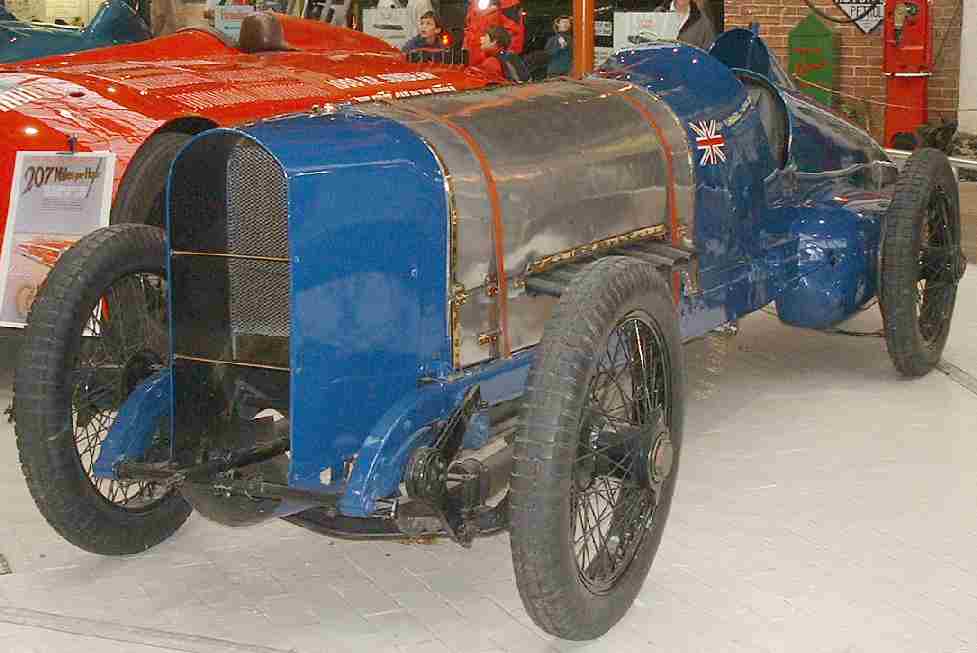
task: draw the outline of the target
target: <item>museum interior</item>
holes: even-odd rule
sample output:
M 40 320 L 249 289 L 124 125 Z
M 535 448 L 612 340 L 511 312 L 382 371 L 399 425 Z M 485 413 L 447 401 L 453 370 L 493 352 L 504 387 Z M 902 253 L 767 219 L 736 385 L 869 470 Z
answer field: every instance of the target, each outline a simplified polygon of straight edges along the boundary
M 0 653 L 598 653 L 977 653 L 977 0 L 0 0 L 0 491 Z

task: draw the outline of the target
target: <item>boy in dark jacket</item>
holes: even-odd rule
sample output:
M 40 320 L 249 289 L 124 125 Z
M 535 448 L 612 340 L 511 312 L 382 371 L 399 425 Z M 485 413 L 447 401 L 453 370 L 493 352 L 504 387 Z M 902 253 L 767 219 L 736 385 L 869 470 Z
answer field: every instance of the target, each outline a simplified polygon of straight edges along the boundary
M 414 50 L 423 49 L 443 49 L 445 45 L 442 40 L 443 27 L 437 15 L 432 11 L 428 11 L 421 15 L 418 22 L 419 34 L 406 42 L 401 48 L 403 53 L 409 53 Z

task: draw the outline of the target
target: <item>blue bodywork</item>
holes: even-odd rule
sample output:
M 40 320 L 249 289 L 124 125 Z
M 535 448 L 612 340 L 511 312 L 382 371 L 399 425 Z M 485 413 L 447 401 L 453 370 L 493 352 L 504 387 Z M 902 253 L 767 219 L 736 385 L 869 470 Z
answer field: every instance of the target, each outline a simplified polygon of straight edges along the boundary
M 172 400 L 171 373 L 168 367 L 151 376 L 133 390 L 118 412 L 108 434 L 99 451 L 99 455 L 94 464 L 93 469 L 95 476 L 103 478 L 113 478 L 115 465 L 124 460 L 140 460 L 145 454 L 152 442 L 153 437 L 160 428 L 162 419 L 168 421 Z
M 123 0 L 107 0 L 100 8 L 89 24 L 83 29 L 64 26 L 31 23 L 17 20 L 8 13 L 9 19 L 0 15 L 0 63 L 9 63 L 42 57 L 146 40 L 152 37 L 152 33 L 143 19 Z
M 762 41 L 748 29 L 725 32 L 714 44 L 711 57 L 696 48 L 665 44 L 618 52 L 601 75 L 637 82 L 663 98 L 685 124 L 716 120 L 723 125 L 728 155 L 725 164 L 698 166 L 694 241 L 699 262 L 701 293 L 684 298 L 681 308 L 683 336 L 688 340 L 776 301 L 783 321 L 799 327 L 826 328 L 845 319 L 876 294 L 876 258 L 882 215 L 888 204 L 888 195 L 879 193 L 871 162 L 888 162 L 883 150 L 866 133 L 818 106 L 792 88 Z M 770 80 L 779 95 L 789 130 L 787 159 L 782 167 L 776 163 L 756 111 L 742 111 L 747 94 L 736 75 Z M 697 135 L 689 129 L 690 143 Z
M 293 434 L 290 485 L 320 490 L 320 471 L 329 467 L 337 479 L 345 461 L 355 457 L 358 462 L 348 483 L 335 489 L 344 493 L 340 507 L 348 515 L 365 516 L 373 512 L 376 499 L 396 491 L 407 456 L 415 447 L 430 441 L 430 424 L 450 412 L 470 386 L 480 382 L 483 399 L 492 404 L 520 394 L 532 357 L 518 356 L 486 372 L 475 372 L 456 382 L 442 381 L 450 373 L 451 347 L 447 317 L 448 208 L 445 201 L 443 173 L 428 146 L 412 132 L 396 122 L 347 111 L 326 117 L 304 117 L 260 124 L 245 131 L 278 157 L 289 181 L 289 243 L 293 263 L 290 419 Z M 356 370 L 354 375 L 337 375 L 334 370 Z M 322 149 L 330 151 L 328 164 L 323 164 Z
M 436 384 L 418 388 L 418 377 L 435 376 L 451 355 L 445 326 L 446 304 L 445 278 L 447 242 L 444 178 L 431 152 L 405 128 L 393 122 L 347 112 L 321 118 L 303 118 L 265 123 L 248 130 L 248 134 L 277 155 L 289 181 L 289 242 L 292 260 L 291 421 L 293 436 L 290 483 L 299 487 L 318 487 L 323 468 L 339 469 L 363 447 L 376 449 L 377 466 L 400 447 L 404 438 L 423 438 L 417 431 L 448 410 L 456 396 Z M 330 150 L 329 163 L 323 164 L 322 148 Z M 337 375 L 334 370 L 356 370 L 355 375 Z M 330 432 L 328 439 L 313 435 Z
M 275 157 L 287 179 L 289 241 L 292 265 L 290 363 L 291 455 L 289 485 L 336 494 L 342 514 L 364 517 L 375 513 L 378 499 L 396 494 L 409 453 L 432 440 L 432 424 L 450 414 L 470 386 L 479 384 L 483 401 L 492 406 L 523 393 L 534 349 L 458 371 L 451 367 L 448 270 L 449 209 L 445 199 L 445 176 L 430 148 L 418 135 L 397 122 L 344 108 L 330 115 L 301 116 L 268 121 L 234 132 L 257 142 Z M 597 75 L 630 81 L 662 98 L 686 127 L 696 167 L 694 241 L 698 265 L 697 288 L 686 286 L 680 297 L 680 331 L 688 341 L 775 301 L 782 321 L 801 327 L 824 328 L 847 318 L 875 296 L 880 227 L 888 198 L 873 162 L 889 165 L 882 150 L 866 135 L 785 85 L 761 40 L 746 30 L 734 30 L 717 39 L 713 55 L 672 42 L 619 52 Z M 787 132 L 785 158 L 771 148 L 762 121 L 737 76 L 773 83 L 777 109 Z M 725 143 L 722 166 L 701 162 L 693 124 L 719 123 Z M 111 453 L 118 457 L 139 449 L 113 429 Z M 484 412 L 467 435 L 469 446 L 484 444 Z M 124 427 L 150 438 L 151 429 L 133 424 L 126 404 Z M 322 470 L 332 471 L 328 485 L 321 480 Z M 111 469 L 112 460 L 99 460 L 102 469 Z M 158 421 L 159 415 L 148 410 L 146 420 Z M 354 460 L 348 478 L 340 472 Z M 138 392 L 129 402 L 145 401 Z

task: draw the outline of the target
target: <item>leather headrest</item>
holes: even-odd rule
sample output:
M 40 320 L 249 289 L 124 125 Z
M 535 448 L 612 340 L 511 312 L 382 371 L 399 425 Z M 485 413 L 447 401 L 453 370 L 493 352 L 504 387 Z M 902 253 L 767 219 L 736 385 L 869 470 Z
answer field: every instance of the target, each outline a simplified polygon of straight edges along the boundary
M 280 22 L 272 13 L 264 12 L 259 12 L 246 16 L 242 21 L 239 38 L 238 48 L 245 53 L 255 53 L 273 51 L 283 51 L 291 49 L 286 42 L 284 36 L 284 31 Z

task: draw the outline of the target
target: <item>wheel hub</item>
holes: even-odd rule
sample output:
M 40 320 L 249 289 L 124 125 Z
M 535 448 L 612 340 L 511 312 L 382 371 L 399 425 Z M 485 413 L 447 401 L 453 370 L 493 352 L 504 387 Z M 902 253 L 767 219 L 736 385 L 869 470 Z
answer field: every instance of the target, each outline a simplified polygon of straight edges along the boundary
M 404 478 L 409 496 L 430 501 L 440 501 L 446 490 L 448 466 L 446 461 L 440 451 L 431 447 L 419 447 L 410 458 L 405 473 Z
M 658 434 L 655 442 L 648 459 L 648 465 L 649 477 L 654 485 L 659 485 L 664 482 L 670 475 L 674 464 L 674 448 L 666 429 Z

